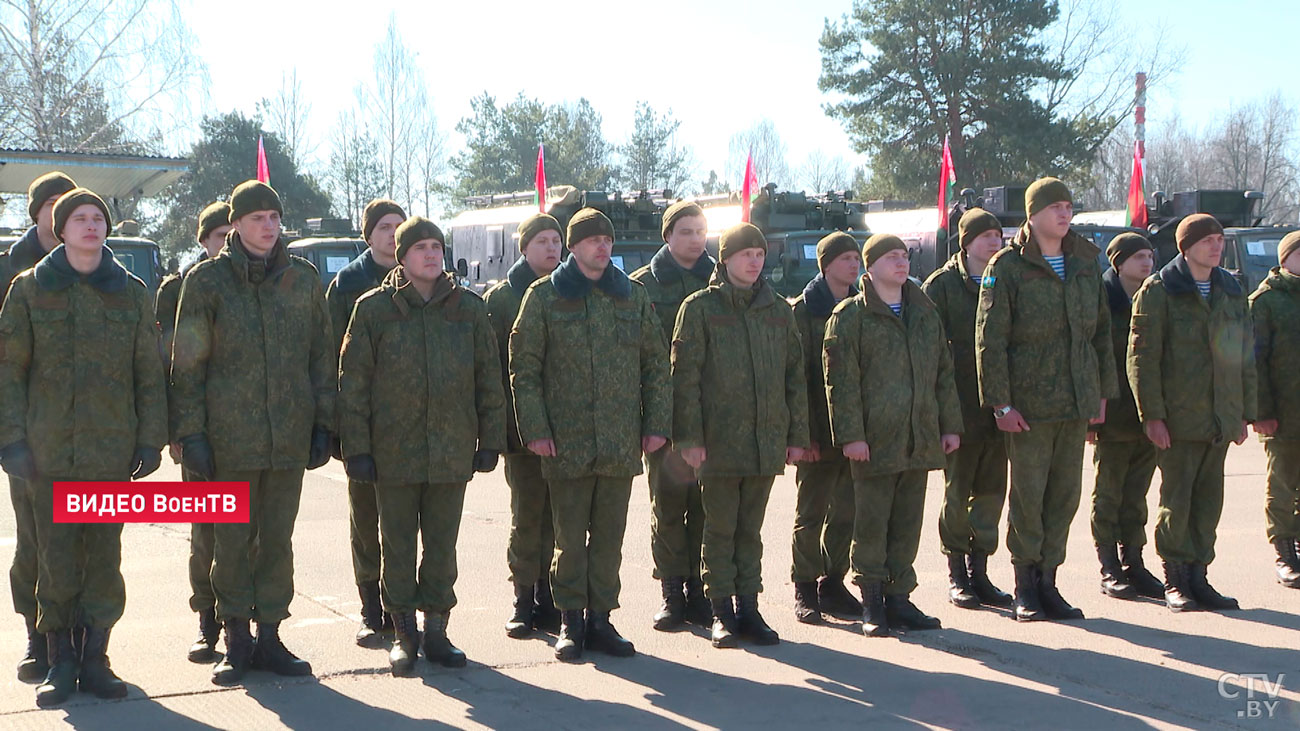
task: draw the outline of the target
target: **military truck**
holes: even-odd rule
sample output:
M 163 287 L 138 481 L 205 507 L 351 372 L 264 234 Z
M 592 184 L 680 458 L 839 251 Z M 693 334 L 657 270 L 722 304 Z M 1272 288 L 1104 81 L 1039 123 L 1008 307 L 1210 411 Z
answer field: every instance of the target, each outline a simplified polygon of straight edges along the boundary
M 466 197 L 465 202 L 472 208 L 454 217 L 447 227 L 449 246 L 448 262 L 454 262 L 454 269 L 476 291 L 482 292 L 502 279 L 519 256 L 517 225 L 539 210 L 531 192 Z M 548 189 L 546 208 L 565 228 L 573 214 L 583 207 L 596 207 L 609 217 L 615 229 L 615 242 L 611 262 L 625 272 L 630 273 L 648 263 L 662 245 L 661 229 L 662 215 L 672 195 L 672 190 L 647 190 L 631 192 L 580 191 L 572 186 L 555 186 Z
M 106 241 L 116 260 L 145 283 L 151 293 L 156 291 L 165 273 L 161 257 L 159 246 L 151 240 L 136 236 L 109 236 Z M 0 250 L 7 250 L 20 236 L 0 236 Z

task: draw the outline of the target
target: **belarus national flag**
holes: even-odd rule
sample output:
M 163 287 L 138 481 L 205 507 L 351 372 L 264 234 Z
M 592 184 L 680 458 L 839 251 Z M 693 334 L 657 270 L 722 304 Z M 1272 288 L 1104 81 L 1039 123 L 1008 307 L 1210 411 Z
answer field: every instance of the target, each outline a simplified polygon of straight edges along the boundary
M 955 196 L 956 179 L 948 135 L 946 135 L 942 151 L 937 207 L 939 218 L 938 229 L 947 237 L 949 226 L 949 211 L 954 202 Z
M 1148 213 L 1144 190 L 1144 174 L 1143 163 L 1140 153 L 1141 143 L 1135 143 L 1130 182 L 1126 204 L 1126 225 L 1144 229 L 1148 226 Z

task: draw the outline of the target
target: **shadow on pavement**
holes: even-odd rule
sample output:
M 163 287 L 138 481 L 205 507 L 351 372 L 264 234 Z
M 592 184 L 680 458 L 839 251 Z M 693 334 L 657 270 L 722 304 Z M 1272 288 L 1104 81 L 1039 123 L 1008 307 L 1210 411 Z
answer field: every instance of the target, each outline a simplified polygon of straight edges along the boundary
M 61 716 L 67 725 L 83 731 L 118 731 L 129 728 L 152 729 L 177 729 L 181 731 L 215 731 L 221 727 L 203 723 L 175 712 L 159 704 L 156 700 L 149 698 L 137 687 L 128 683 L 129 694 L 126 699 L 111 701 L 102 700 L 79 693 L 59 708 L 40 711 L 38 716 L 25 714 L 19 717 L 26 721 L 56 719 Z M 35 708 L 34 690 L 32 704 Z
M 379 729 L 401 731 L 412 731 L 456 727 L 432 721 L 412 718 L 403 714 L 402 710 L 376 706 L 340 693 L 323 684 L 314 677 L 281 684 L 272 680 L 273 676 L 260 673 L 250 675 L 250 682 L 243 689 L 249 697 L 277 716 L 288 729 L 315 729 L 326 728 Z M 400 687 L 392 687 L 394 706 L 401 698 Z

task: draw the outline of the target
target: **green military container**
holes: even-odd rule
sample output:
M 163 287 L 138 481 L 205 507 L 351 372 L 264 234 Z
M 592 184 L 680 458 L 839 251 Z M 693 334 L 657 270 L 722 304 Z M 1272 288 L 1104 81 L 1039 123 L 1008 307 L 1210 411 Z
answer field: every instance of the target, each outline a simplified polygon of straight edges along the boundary
M 364 240 L 358 237 L 310 237 L 292 241 L 287 247 L 289 253 L 306 259 L 314 265 L 319 273 L 323 286 L 327 286 L 341 269 L 363 252 L 367 246 Z

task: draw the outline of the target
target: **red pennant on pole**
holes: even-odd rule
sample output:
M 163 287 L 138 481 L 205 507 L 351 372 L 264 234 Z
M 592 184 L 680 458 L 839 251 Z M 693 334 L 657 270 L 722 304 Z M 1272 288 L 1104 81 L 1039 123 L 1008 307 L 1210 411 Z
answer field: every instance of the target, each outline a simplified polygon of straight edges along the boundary
M 1144 190 L 1144 172 L 1141 155 L 1142 142 L 1136 142 L 1134 149 L 1134 154 L 1131 169 L 1131 177 L 1126 204 L 1126 218 L 1128 226 L 1145 229 L 1148 224 L 1148 214 Z
M 257 159 L 256 176 L 257 180 L 263 183 L 269 184 L 269 167 L 263 142 L 263 137 L 259 135 L 257 154 Z
M 939 218 L 938 229 L 946 233 L 949 228 L 949 210 L 954 201 L 956 181 L 955 170 L 952 158 L 949 137 L 945 136 L 942 153 L 937 206 Z
M 753 168 L 752 153 L 752 149 L 747 157 L 742 188 L 742 204 L 741 217 L 743 222 L 750 222 L 750 209 L 753 191 L 754 188 L 757 184 L 757 178 Z
M 547 186 L 544 165 L 544 153 L 543 144 L 539 144 L 535 175 L 535 194 L 540 212 L 546 212 L 546 194 Z

